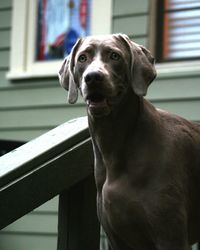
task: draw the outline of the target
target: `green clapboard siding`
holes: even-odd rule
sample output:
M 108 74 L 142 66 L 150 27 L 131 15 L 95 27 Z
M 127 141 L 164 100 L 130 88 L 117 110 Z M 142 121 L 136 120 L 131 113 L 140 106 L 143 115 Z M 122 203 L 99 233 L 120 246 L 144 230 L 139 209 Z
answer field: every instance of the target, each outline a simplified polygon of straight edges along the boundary
M 113 32 L 116 33 L 124 33 L 130 36 L 145 36 L 147 33 L 147 15 L 141 15 L 137 16 L 129 16 L 121 18 L 114 18 L 113 21 Z
M 119 16 L 125 16 L 135 14 L 148 13 L 148 0 L 140 0 L 142 1 L 134 0 L 127 0 L 123 1 L 119 0 L 114 0 L 113 13 L 114 17 Z
M 190 120 L 196 121 L 200 121 L 200 98 L 196 99 L 189 99 L 164 101 L 162 102 L 158 101 L 154 101 L 153 104 L 158 108 L 163 109 L 170 112 L 178 115 Z
M 10 30 L 0 30 L 0 49 L 8 49 L 10 46 L 10 34 L 11 34 Z
M 0 134 L 1 134 L 0 138 L 3 140 L 10 140 L 26 142 L 31 140 L 37 137 L 54 128 L 54 126 L 49 126 L 47 127 L 41 127 L 37 128 L 33 127 L 29 128 L 16 129 L 18 128 L 4 129 L 0 129 Z
M 4 233 L 6 234 L 0 234 L 0 249 L 5 250 L 51 250 L 55 250 L 57 244 L 55 235 L 43 234 L 38 233 L 34 234 L 28 234 L 24 233 L 20 234 L 21 233 L 12 234 L 8 234 Z
M 0 69 L 3 68 L 8 68 L 9 66 L 9 60 L 10 54 L 8 50 L 4 50 L 0 51 L 0 56 L 1 60 L 0 61 Z
M 5 76 L 6 76 L 6 74 L 7 70 L 3 69 L 5 70 L 0 69 L 0 94 L 1 92 L 1 88 L 7 86 L 11 85 L 9 84 L 11 83 L 7 80 Z M 0 60 L 1 62 L 1 58 Z
M 15 249 L 24 250 L 28 249 L 31 250 L 46 250 L 55 250 L 57 242 L 57 224 L 58 218 L 57 214 L 58 208 L 58 198 L 56 197 L 29 214 L 23 217 L 10 225 L 4 229 L 0 233 L 0 249 L 5 250 L 17 250 Z
M 0 91 L 0 107 L 3 108 L 16 108 L 35 107 L 39 107 L 51 105 L 56 105 L 54 106 L 61 105 L 65 105 L 66 108 L 67 100 L 67 92 L 62 89 L 57 80 L 57 84 L 53 86 L 46 85 L 46 86 L 41 87 L 41 86 L 36 88 L 35 86 L 30 87 L 26 85 L 22 88 L 18 88 L 16 84 L 13 88 L 5 88 Z M 15 100 L 15 103 L 11 102 L 11 100 Z
M 3 232 L 9 234 L 16 232 L 21 233 L 36 234 L 34 233 L 41 234 L 51 234 L 56 235 L 57 231 L 56 225 L 57 223 L 57 213 L 54 214 L 46 212 L 47 213 L 40 213 L 42 214 L 36 213 L 31 213 L 27 216 L 25 216 L 18 220 L 14 223 L 4 229 Z
M 18 128 L 39 127 L 45 127 L 50 125 L 52 126 L 56 126 L 70 119 L 85 115 L 85 108 L 84 106 L 80 106 L 74 105 L 74 107 L 72 108 L 67 108 L 67 105 L 62 107 L 57 107 L 51 106 L 43 108 L 42 107 L 38 109 L 19 109 L 15 110 L 13 109 L 0 111 L 0 115 L 1 119 L 0 124 L 0 129 L 3 128 Z
M 146 36 L 142 37 L 136 37 L 133 35 L 134 36 L 130 36 L 133 41 L 137 43 L 146 47 L 148 47 L 148 41 Z
M 158 76 L 156 80 L 150 85 L 148 93 L 148 99 L 155 100 L 172 100 L 176 99 L 176 100 L 184 98 L 186 99 L 189 98 L 189 99 L 194 98 L 199 98 L 200 94 L 200 77 L 189 77 L 169 78 L 162 78 L 162 79 Z
M 0 3 L 0 10 L 5 10 L 3 9 L 10 8 L 12 5 L 12 0 L 1 0 Z
M 10 28 L 11 24 L 11 10 L 6 10 L 8 9 L 4 10 L 0 9 L 0 29 Z
M 200 121 L 200 87 L 199 83 L 200 81 L 200 77 L 196 76 L 192 77 L 192 76 L 188 77 L 182 76 L 174 78 L 171 77 L 167 78 L 160 78 L 158 74 L 157 79 L 153 82 L 149 89 L 147 98 L 154 103 L 156 107 L 166 110 L 184 117 L 188 119 L 196 121 Z
M 32 212 L 35 213 L 57 213 L 58 211 L 58 197 L 56 197 L 52 199 L 41 206 Z

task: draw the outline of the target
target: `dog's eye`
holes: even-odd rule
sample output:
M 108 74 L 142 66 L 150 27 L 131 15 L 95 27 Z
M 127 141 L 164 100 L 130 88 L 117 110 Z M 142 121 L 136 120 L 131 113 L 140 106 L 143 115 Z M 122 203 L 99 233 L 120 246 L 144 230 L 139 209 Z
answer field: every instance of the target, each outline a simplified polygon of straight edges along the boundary
M 87 56 L 85 54 L 81 54 L 78 58 L 78 61 L 82 63 L 86 61 L 87 61 Z
M 118 53 L 114 52 L 112 52 L 110 56 L 111 59 L 114 60 L 118 61 L 120 59 L 120 55 Z

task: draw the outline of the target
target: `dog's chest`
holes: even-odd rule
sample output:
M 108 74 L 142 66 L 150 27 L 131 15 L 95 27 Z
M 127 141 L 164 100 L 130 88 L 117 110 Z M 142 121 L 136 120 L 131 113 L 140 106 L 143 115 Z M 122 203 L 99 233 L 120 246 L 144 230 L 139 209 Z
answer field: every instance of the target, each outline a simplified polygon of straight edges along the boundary
M 145 209 L 145 201 L 141 196 L 137 194 L 137 191 L 133 191 L 128 183 L 123 180 L 119 180 L 121 181 L 116 181 L 112 183 L 105 182 L 102 190 L 101 203 L 101 216 L 103 220 L 108 227 L 109 232 L 111 227 L 116 233 L 124 236 L 129 243 L 136 241 L 133 239 L 134 231 L 138 238 L 138 232 L 142 229 L 148 228 L 148 231 L 152 229 L 149 228 L 147 215 Z M 130 232 L 133 233 L 130 238 Z M 143 235 L 144 232 L 140 234 Z

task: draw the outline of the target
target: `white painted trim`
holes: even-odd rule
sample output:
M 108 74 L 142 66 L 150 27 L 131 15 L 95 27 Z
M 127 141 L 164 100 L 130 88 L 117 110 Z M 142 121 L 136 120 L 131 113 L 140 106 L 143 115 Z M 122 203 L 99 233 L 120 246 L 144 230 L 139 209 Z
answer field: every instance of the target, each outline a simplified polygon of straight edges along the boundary
M 11 44 L 12 42 L 11 57 L 11 61 L 10 70 L 7 74 L 7 78 L 12 79 L 28 78 L 41 77 L 56 76 L 61 64 L 61 60 L 54 61 L 48 62 L 35 62 L 35 54 L 34 56 L 35 49 L 36 33 L 35 35 L 36 25 L 36 5 L 37 1 L 33 0 L 13 0 L 13 12 L 12 33 Z M 112 27 L 112 0 L 93 0 L 92 2 L 91 35 L 103 34 L 107 34 L 111 33 Z
M 17 1 L 19 0 L 13 0 L 13 10 L 12 23 L 11 42 L 11 50 L 10 67 L 13 75 L 14 74 L 18 72 L 21 73 L 25 71 L 25 54 L 26 42 L 26 38 L 27 22 L 26 24 L 28 6 L 28 2 L 25 0 Z
M 112 7 L 113 1 L 111 0 L 93 0 L 92 5 L 92 16 L 91 21 L 92 19 L 91 26 L 91 31 L 92 35 L 109 34 L 112 32 L 112 19 L 113 5 Z

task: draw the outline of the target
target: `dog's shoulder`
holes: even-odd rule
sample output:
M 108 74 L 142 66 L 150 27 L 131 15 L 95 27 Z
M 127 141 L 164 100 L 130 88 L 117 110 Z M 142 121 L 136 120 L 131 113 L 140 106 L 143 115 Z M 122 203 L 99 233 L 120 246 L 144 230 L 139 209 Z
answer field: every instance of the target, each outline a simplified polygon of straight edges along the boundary
M 165 130 L 169 132 L 171 136 L 174 136 L 181 139 L 184 139 L 184 141 L 189 141 L 195 143 L 199 146 L 199 150 L 200 148 L 200 124 L 196 122 L 192 121 L 189 120 L 177 115 L 164 110 L 158 109 L 156 109 L 156 110 L 159 115 L 161 124 L 165 129 Z

